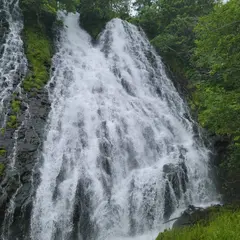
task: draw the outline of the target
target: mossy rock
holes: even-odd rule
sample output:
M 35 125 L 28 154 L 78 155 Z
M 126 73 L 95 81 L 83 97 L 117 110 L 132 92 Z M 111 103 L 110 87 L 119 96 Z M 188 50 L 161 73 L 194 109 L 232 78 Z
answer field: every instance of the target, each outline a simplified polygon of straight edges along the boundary
M 5 169 L 5 165 L 2 163 L 0 163 L 0 178 L 4 173 Z
M 5 128 L 1 128 L 0 131 L 2 136 L 5 135 Z
M 17 116 L 15 115 L 10 115 L 7 123 L 7 127 L 11 128 L 15 128 L 13 129 L 17 128 L 17 124 L 18 126 L 17 121 Z
M 0 148 L 0 156 L 3 157 L 5 156 L 7 152 L 4 148 Z
M 16 99 L 13 99 L 11 103 L 11 107 L 13 112 L 16 113 L 18 113 L 20 111 L 21 101 Z
M 53 50 L 52 49 L 52 42 L 46 34 L 43 29 L 36 26 L 36 28 L 32 27 L 25 27 L 24 33 L 25 45 L 25 50 L 27 58 L 29 62 L 29 71 L 23 83 L 23 87 L 25 91 L 39 90 L 43 88 L 49 79 L 49 71 L 51 64 L 51 59 Z

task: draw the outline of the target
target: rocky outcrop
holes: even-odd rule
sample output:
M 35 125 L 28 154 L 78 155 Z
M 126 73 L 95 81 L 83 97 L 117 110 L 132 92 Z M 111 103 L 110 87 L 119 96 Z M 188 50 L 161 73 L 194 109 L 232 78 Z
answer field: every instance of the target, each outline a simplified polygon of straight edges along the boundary
M 44 16 L 38 20 L 36 12 L 41 10 L 30 2 L 20 0 L 19 2 L 22 8 L 24 17 L 24 28 L 22 34 L 22 38 L 24 42 L 25 52 L 28 62 L 28 72 L 20 66 L 26 65 L 25 58 L 22 47 L 22 42 L 18 36 L 18 43 L 13 42 L 9 49 L 16 51 L 14 44 L 18 44 L 18 50 L 21 57 L 16 61 L 24 61 L 9 77 L 13 86 L 8 92 L 8 97 L 4 100 L 3 109 L 1 109 L 0 123 L 3 126 L 0 133 L 0 223 L 2 227 L 1 232 L 5 239 L 30 239 L 27 235 L 28 231 L 33 199 L 36 187 L 39 181 L 39 166 L 42 160 L 41 155 L 44 136 L 44 131 L 50 107 L 47 90 L 44 87 L 49 78 L 51 59 L 53 52 L 52 40 L 53 42 L 52 25 L 56 18 L 56 11 L 49 6 L 45 9 Z M 10 31 L 9 24 L 15 24 L 18 29 L 17 34 L 22 30 L 22 19 L 21 12 L 15 0 L 10 3 L 4 0 L 0 0 L 0 18 L 1 22 L 0 27 L 0 58 L 4 48 L 2 45 L 6 40 L 7 35 Z M 8 79 L 3 79 L 2 84 L 8 85 Z M 8 72 L 12 69 L 5 69 Z M 41 24 L 38 23 L 41 19 Z
M 163 166 L 163 170 L 165 177 L 166 181 L 165 192 L 165 199 L 164 206 L 165 204 L 164 211 L 164 218 L 167 219 L 169 218 L 175 209 L 173 200 L 171 194 L 171 189 L 172 189 L 178 201 L 181 198 L 182 194 L 186 192 L 186 185 L 188 182 L 187 170 L 186 166 L 184 162 L 182 162 L 177 165 L 171 164 L 167 164 Z
M 200 207 L 192 206 L 194 205 L 189 205 L 188 207 L 174 223 L 173 226 L 173 228 L 177 228 L 195 225 L 196 224 L 202 222 L 206 223 L 209 222 L 210 218 L 211 217 L 213 212 L 215 213 L 220 211 L 222 208 L 222 206 L 220 205 L 213 206 L 205 209 Z
M 6 164 L 6 169 L 0 185 L 0 211 L 6 215 L 1 214 L 0 223 L 3 224 L 3 233 L 10 239 L 16 238 L 25 239 L 22 234 L 27 232 L 28 222 L 30 219 L 31 206 L 35 187 L 39 181 L 38 172 L 34 170 L 41 161 L 41 157 L 40 153 L 42 148 L 44 129 L 50 108 L 47 91 L 43 89 L 33 94 L 24 94 L 22 100 L 22 106 L 20 112 L 18 115 L 18 128 L 6 128 L 4 135 L 0 135 L 0 144 L 6 148 L 6 155 L 0 160 Z M 11 201 L 12 199 L 14 203 L 12 206 Z M 12 222 L 8 222 L 10 218 Z
M 2 44 L 4 43 L 6 34 L 8 33 L 9 29 L 9 25 L 7 21 L 7 15 L 6 11 L 2 10 L 1 12 L 0 10 L 0 23 L 1 21 L 0 28 L 0 47 L 1 45 L 0 52 L 0 57 L 2 54 Z M 0 1 L 0 9 L 4 9 L 3 5 L 3 1 L 1 0 Z

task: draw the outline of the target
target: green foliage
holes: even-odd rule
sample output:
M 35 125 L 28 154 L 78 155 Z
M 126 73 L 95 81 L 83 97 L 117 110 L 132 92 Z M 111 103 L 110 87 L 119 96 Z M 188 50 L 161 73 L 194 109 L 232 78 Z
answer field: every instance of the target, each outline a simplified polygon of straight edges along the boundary
M 76 7 L 80 4 L 80 0 L 58 0 L 60 1 L 54 0 L 20 0 L 20 4 L 23 11 L 23 12 L 27 12 L 28 14 L 27 18 L 32 18 L 33 20 L 37 20 L 36 19 L 40 22 L 46 18 L 46 17 L 55 18 L 57 10 L 62 9 L 64 9 L 68 11 L 68 12 L 72 12 L 76 11 Z
M 13 112 L 16 113 L 18 113 L 20 110 L 21 102 L 18 100 L 17 99 L 13 99 L 11 103 L 11 107 Z
M 52 27 L 55 21 L 56 23 L 58 5 L 56 0 L 21 0 L 20 3 L 23 10 L 24 18 L 24 29 L 23 33 L 24 41 L 25 53 L 27 57 L 29 65 L 29 69 L 28 73 L 23 82 L 23 86 L 24 90 L 29 92 L 34 90 L 38 90 L 42 88 L 47 82 L 49 78 L 49 69 L 51 64 L 52 50 L 52 38 L 53 40 Z M 73 1 L 69 1 L 69 5 L 73 3 Z
M 197 72 L 191 61 L 195 45 L 195 34 L 193 30 L 197 23 L 200 16 L 202 16 L 210 12 L 213 8 L 214 0 L 207 1 L 205 0 L 196 1 L 186 0 L 158 0 L 150 3 L 148 1 L 140 0 L 140 11 L 134 22 L 140 25 L 144 29 L 151 41 L 170 68 L 175 74 L 178 77 L 182 79 L 189 79 L 189 74 L 196 76 Z M 145 1 L 148 4 L 144 4 Z
M 28 60 L 29 66 L 29 71 L 23 83 L 24 90 L 30 92 L 34 91 L 39 90 L 46 84 L 49 78 L 49 69 L 51 65 L 51 58 L 53 53 L 53 49 L 52 44 L 54 38 L 52 29 L 54 22 L 59 27 L 63 26 L 62 22 L 57 20 L 57 9 L 65 9 L 68 11 L 76 11 L 76 8 L 79 4 L 79 0 L 62 0 L 58 2 L 57 0 L 20 0 L 20 4 L 23 11 L 24 17 L 24 29 L 23 33 L 25 48 L 25 52 Z M 17 110 L 16 102 L 13 109 Z
M 57 11 L 61 9 L 61 10 L 65 9 L 69 12 L 75 12 L 77 7 L 79 4 L 79 0 L 58 0 L 60 1 L 54 0 L 20 0 L 20 6 L 23 12 L 25 25 L 30 26 L 35 28 L 36 24 L 38 28 L 43 29 L 46 34 L 50 37 L 51 37 L 53 24 L 57 21 Z
M 15 128 L 13 129 L 17 128 L 17 116 L 15 115 L 11 115 L 10 114 L 9 119 L 7 123 L 7 127 L 11 128 Z
M 195 97 L 198 101 L 199 119 L 203 126 L 220 135 L 227 136 L 232 140 L 227 158 L 220 164 L 220 176 L 223 182 L 223 191 L 225 196 L 230 200 L 234 198 L 240 198 L 239 184 L 240 182 L 240 96 L 240 84 L 239 80 L 240 72 L 240 4 L 238 0 L 231 0 L 224 4 L 217 4 L 212 12 L 208 16 L 201 17 L 195 29 L 196 37 L 196 47 L 194 53 L 193 60 L 197 68 L 204 70 L 205 75 L 204 77 L 205 81 L 198 86 L 195 92 Z
M 2 176 L 4 174 L 5 166 L 3 163 L 0 163 L 0 176 Z
M 133 2 L 133 6 L 136 11 L 141 12 L 144 8 L 149 7 L 152 5 L 152 1 L 150 0 L 137 0 Z
M 208 69 L 210 75 L 215 76 L 216 80 L 216 83 L 221 85 L 228 90 L 234 90 L 240 87 L 239 74 L 240 76 L 240 26 L 240 1 L 236 0 L 232 0 L 224 4 L 220 4 L 216 5 L 214 11 L 210 14 L 201 18 L 195 30 L 197 37 L 196 43 L 197 47 L 195 51 L 195 60 L 198 67 Z
M 56 18 L 57 8 L 57 2 L 54 0 L 20 0 L 20 6 L 22 10 L 23 11 L 25 24 L 30 25 L 34 25 L 38 24 L 40 26 L 42 23 L 50 30 Z
M 68 11 L 69 12 L 76 12 L 77 7 L 80 5 L 80 0 L 62 0 L 58 2 L 60 3 L 60 9 L 64 9 Z
M 156 240 L 194 240 L 230 240 L 228 239 L 234 240 L 238 240 L 240 235 L 240 230 L 239 226 L 240 222 L 240 210 L 236 211 L 224 210 L 220 212 L 213 214 L 209 223 L 204 222 L 193 226 L 194 227 L 187 227 L 163 232 L 165 233 L 160 233 Z
M 147 5 L 141 9 L 141 11 L 138 16 L 134 19 L 133 23 L 134 23 L 141 26 L 149 38 L 150 40 L 157 36 L 158 31 L 160 27 L 160 22 L 159 18 L 160 16 L 160 12 L 158 8 L 154 5 L 149 6 Z
M 81 26 L 94 38 L 97 38 L 98 35 L 104 27 L 106 23 L 110 20 L 115 17 L 120 17 L 124 19 L 128 18 L 130 9 L 129 7 L 130 5 L 130 1 L 128 0 L 112 0 L 114 1 L 106 0 L 81 0 L 80 3 L 80 13 L 81 11 L 80 22 Z
M 193 94 L 193 98 L 195 105 L 195 107 L 198 112 L 199 120 L 202 126 L 208 129 L 212 132 L 221 135 L 230 135 L 235 137 L 240 136 L 240 130 L 239 126 L 240 118 L 240 93 L 233 91 L 227 91 L 222 87 L 218 85 L 206 82 L 201 82 L 203 83 L 196 84 L 196 89 Z

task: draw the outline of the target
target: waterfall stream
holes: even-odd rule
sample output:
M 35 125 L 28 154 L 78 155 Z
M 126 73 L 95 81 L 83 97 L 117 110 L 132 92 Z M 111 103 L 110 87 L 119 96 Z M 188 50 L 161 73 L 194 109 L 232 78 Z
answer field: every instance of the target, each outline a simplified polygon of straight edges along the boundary
M 8 204 L 5 207 L 5 212 L 1 212 L 1 223 L 2 223 L 0 236 L 2 240 L 13 239 L 10 237 L 11 233 L 10 227 L 13 223 L 16 206 L 15 200 L 22 186 L 20 178 L 20 174 L 15 166 L 16 158 L 18 151 L 18 145 L 19 131 L 25 123 L 25 119 L 23 119 L 21 124 L 14 129 L 14 127 L 8 126 L 9 116 L 14 115 L 17 119 L 17 113 L 13 112 L 11 101 L 17 97 L 18 101 L 20 101 L 26 106 L 28 105 L 23 102 L 23 97 L 21 89 L 21 84 L 27 70 L 27 61 L 24 53 L 23 42 L 21 38 L 21 33 L 23 29 L 23 24 L 21 11 L 19 7 L 19 0 L 0 0 L 0 15 L 1 19 L 0 34 L 0 43 L 1 45 L 0 54 L 0 124 L 1 132 L 0 147 L 8 153 L 7 158 L 4 163 L 2 162 L 5 154 L 2 155 L 1 163 L 5 168 L 5 178 L 1 180 L 0 188 L 1 208 L 4 205 L 7 197 Z M 10 189 L 12 186 L 12 191 L 8 196 L 6 189 Z
M 17 88 L 22 78 L 26 71 L 27 66 L 27 62 L 24 54 L 23 47 L 23 43 L 21 39 L 21 33 L 23 26 L 20 9 L 19 8 L 18 0 L 0 0 L 0 15 L 2 19 L 1 22 L 1 44 L 0 59 L 0 85 L 1 89 L 0 94 L 0 119 L 1 127 L 5 127 L 6 123 L 6 113 L 9 105 L 9 98 L 12 94 Z
M 154 239 L 156 233 L 163 229 L 163 222 L 190 204 L 202 205 L 210 203 L 215 200 L 215 188 L 210 176 L 209 159 L 209 151 L 203 144 L 195 130 L 186 105 L 167 76 L 161 59 L 150 45 L 144 33 L 138 30 L 137 27 L 119 19 L 114 19 L 108 23 L 97 44 L 93 45 L 88 34 L 78 26 L 79 14 L 63 15 L 64 25 L 58 45 L 58 50 L 53 59 L 53 73 L 48 88 L 52 106 L 46 130 L 46 137 L 42 154 L 44 160 L 41 170 L 41 181 L 34 201 L 31 222 L 31 239 L 36 240 L 98 240 L 133 239 Z

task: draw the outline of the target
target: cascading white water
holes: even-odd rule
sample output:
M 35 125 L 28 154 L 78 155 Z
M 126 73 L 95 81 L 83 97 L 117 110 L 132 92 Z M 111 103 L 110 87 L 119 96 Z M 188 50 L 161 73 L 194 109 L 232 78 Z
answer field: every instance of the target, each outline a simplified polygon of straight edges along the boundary
M 3 19 L 8 23 L 9 30 L 6 33 L 4 44 L 1 46 L 0 69 L 0 85 L 1 89 L 0 94 L 0 110 L 2 121 L 2 127 L 4 127 L 6 119 L 6 114 L 2 114 L 7 106 L 5 106 L 5 102 L 12 94 L 14 90 L 15 90 L 26 71 L 27 67 L 27 61 L 24 55 L 23 44 L 21 37 L 21 32 L 23 27 L 23 23 L 21 17 L 21 13 L 19 7 L 19 0 L 2 0 L 2 5 L 1 14 L 7 19 Z
M 31 239 L 36 240 L 93 240 L 132 239 L 152 239 L 157 236 L 152 234 L 162 230 L 164 219 L 190 204 L 207 204 L 215 199 L 214 187 L 209 175 L 209 152 L 194 135 L 193 123 L 189 120 L 187 107 L 166 75 L 162 62 L 150 45 L 145 35 L 134 26 L 119 19 L 114 19 L 108 23 L 97 46 L 92 46 L 90 36 L 78 26 L 78 14 L 68 14 L 64 19 L 65 28 L 62 32 L 57 54 L 53 60 L 54 71 L 49 87 L 50 97 L 52 105 L 43 152 L 44 162 L 41 168 L 41 182 L 37 190 L 31 221 Z

